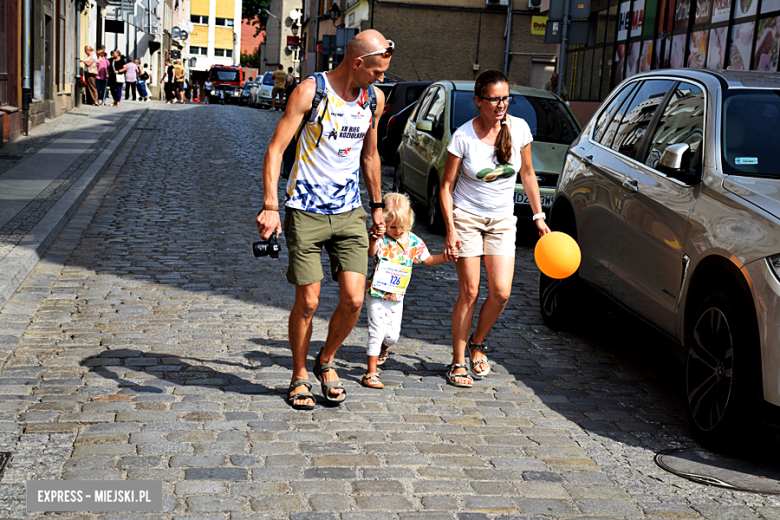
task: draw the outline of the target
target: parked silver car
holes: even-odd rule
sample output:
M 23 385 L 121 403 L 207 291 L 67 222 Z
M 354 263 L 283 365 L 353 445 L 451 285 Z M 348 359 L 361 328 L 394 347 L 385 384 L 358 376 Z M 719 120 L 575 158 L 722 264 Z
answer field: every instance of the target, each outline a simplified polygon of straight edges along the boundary
M 271 96 L 274 83 L 272 76 L 273 73 L 269 71 L 264 74 L 259 81 L 255 81 L 255 85 L 251 88 L 249 98 L 249 106 L 257 108 L 270 108 L 272 103 Z
M 551 325 L 563 325 L 577 310 L 575 302 L 594 296 L 587 286 L 596 288 L 675 340 L 685 364 L 685 386 L 690 424 L 700 440 L 714 449 L 723 448 L 742 434 L 748 434 L 759 417 L 777 425 L 780 396 L 780 155 L 776 143 L 780 128 L 780 77 L 764 72 L 684 70 L 660 70 L 631 77 L 614 90 L 569 149 L 551 209 L 551 228 L 573 234 L 582 249 L 582 263 L 576 276 L 560 282 L 541 276 L 540 303 L 544 319 Z

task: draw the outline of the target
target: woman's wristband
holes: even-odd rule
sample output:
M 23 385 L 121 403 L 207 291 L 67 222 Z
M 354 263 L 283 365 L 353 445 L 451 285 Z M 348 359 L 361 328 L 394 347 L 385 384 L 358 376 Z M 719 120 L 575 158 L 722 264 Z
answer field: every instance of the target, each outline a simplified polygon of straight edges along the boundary
M 537 213 L 533 215 L 533 221 L 537 221 L 536 220 L 542 219 L 542 220 L 546 218 L 546 216 L 544 212 L 540 212 L 542 213 Z

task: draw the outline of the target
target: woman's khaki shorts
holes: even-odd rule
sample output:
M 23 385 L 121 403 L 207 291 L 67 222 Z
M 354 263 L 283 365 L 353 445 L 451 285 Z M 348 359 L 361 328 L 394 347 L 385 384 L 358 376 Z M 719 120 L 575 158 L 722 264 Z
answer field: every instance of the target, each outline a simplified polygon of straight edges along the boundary
M 355 272 L 366 275 L 368 260 L 368 234 L 366 228 L 366 214 L 362 207 L 347 212 L 333 215 L 326 215 L 289 208 L 285 208 L 284 232 L 289 253 L 289 262 L 287 278 L 290 283 L 297 285 L 309 285 L 320 281 L 323 277 L 321 258 L 322 247 L 326 249 L 330 259 L 332 277 L 335 282 L 339 271 Z
M 458 208 L 454 208 L 454 224 L 462 243 L 462 248 L 458 257 L 475 257 L 487 255 L 514 257 L 516 248 L 516 227 L 517 217 L 513 215 L 502 218 L 488 218 L 473 214 Z

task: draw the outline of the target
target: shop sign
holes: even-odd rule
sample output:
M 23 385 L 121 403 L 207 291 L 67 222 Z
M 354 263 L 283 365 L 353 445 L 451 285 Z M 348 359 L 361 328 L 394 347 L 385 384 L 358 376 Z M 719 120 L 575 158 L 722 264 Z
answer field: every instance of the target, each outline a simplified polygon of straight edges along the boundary
M 629 29 L 631 37 L 641 36 L 643 27 L 644 17 L 644 0 L 635 0 L 633 12 L 631 9 L 631 2 L 623 2 L 620 6 L 618 18 L 618 41 L 626 40 L 629 36 Z
M 547 16 L 532 16 L 532 20 L 531 33 L 533 35 L 545 35 L 546 25 L 548 18 Z

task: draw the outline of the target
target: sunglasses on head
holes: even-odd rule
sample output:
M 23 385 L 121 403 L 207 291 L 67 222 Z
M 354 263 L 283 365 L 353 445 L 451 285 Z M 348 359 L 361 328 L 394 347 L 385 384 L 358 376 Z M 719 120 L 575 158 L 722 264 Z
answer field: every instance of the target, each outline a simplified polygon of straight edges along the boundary
M 394 42 L 390 40 L 387 40 L 389 44 L 387 48 L 382 49 L 357 57 L 362 58 L 376 55 L 380 55 L 384 58 L 389 58 L 392 56 L 394 49 Z

